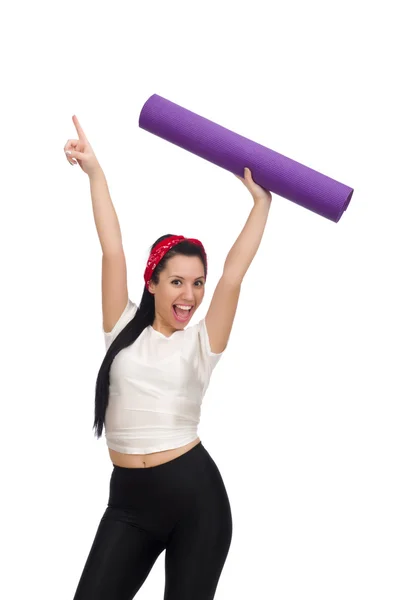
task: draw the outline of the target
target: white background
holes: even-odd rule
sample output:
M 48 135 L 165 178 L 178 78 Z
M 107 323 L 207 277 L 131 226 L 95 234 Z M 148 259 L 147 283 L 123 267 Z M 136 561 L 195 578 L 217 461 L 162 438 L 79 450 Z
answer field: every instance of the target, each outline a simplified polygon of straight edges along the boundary
M 140 301 L 149 246 L 165 232 L 201 238 L 208 253 L 209 269 L 205 299 L 192 324 L 204 316 L 227 254 L 244 225 L 253 204 L 248 190 L 231 174 L 138 128 L 138 117 L 143 104 L 154 92 L 230 129 L 355 188 L 350 206 L 338 225 L 275 195 L 261 246 L 245 278 L 228 348 L 216 369 L 203 404 L 199 435 L 222 473 L 232 507 L 234 529 L 232 543 L 217 590 L 216 600 L 245 597 L 275 600 L 393 600 L 397 597 L 396 376 L 396 151 L 395 33 L 391 2 L 367 3 L 352 2 L 175 2 L 80 2 L 22 2 L 2 9 L 1 184 L 2 349 L 1 496 L 2 597 L 71 600 L 106 503 L 112 464 L 103 438 L 96 440 L 93 433 L 94 385 L 104 354 L 101 306 L 101 250 L 93 218 L 88 179 L 79 166 L 70 167 L 63 150 L 66 140 L 77 137 L 71 117 L 76 113 L 105 172 L 121 226 L 127 262 L 130 299 Z M 153 600 L 163 598 L 164 557 L 162 553 L 136 598 Z

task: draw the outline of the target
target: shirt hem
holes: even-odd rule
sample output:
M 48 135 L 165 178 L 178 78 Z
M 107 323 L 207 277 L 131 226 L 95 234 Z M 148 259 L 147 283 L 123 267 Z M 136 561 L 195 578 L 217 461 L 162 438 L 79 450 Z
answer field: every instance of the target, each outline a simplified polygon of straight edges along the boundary
M 168 450 L 176 449 L 186 445 L 190 443 L 199 437 L 196 432 L 191 438 L 182 442 L 177 445 L 166 445 L 165 447 L 157 446 L 153 446 L 145 449 L 141 448 L 134 448 L 122 446 L 111 442 L 107 442 L 107 446 L 111 449 L 124 454 L 146 454 Z

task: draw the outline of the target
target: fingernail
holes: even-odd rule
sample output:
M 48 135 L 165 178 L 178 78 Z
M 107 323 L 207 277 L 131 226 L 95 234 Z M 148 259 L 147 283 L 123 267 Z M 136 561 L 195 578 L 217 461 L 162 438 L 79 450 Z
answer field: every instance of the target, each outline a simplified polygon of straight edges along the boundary
M 66 154 L 71 155 L 71 151 L 65 151 Z

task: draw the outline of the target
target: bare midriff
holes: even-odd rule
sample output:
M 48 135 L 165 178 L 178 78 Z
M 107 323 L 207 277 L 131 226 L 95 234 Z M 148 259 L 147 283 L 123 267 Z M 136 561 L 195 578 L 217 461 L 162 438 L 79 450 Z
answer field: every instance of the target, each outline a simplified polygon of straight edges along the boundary
M 108 447 L 109 454 L 113 464 L 121 467 L 132 468 L 138 468 L 153 467 L 170 461 L 187 452 L 199 443 L 200 443 L 200 439 L 198 436 L 195 440 L 184 446 L 159 452 L 157 452 L 146 454 L 127 454 L 118 452 L 109 448 Z

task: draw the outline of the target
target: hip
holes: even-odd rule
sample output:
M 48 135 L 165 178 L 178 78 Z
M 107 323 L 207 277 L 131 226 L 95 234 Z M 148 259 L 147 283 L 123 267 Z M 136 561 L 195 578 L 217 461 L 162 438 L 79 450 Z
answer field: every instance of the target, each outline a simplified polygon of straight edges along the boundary
M 190 526 L 195 531 L 199 528 L 226 539 L 230 539 L 232 528 L 232 513 L 226 488 L 220 472 L 215 462 L 200 441 L 190 450 L 173 459 L 151 468 L 125 468 L 114 465 L 110 480 L 108 506 L 102 519 L 118 522 L 124 522 L 139 528 L 154 535 L 159 539 L 167 540 L 177 526 L 186 532 Z
M 219 468 L 200 440 L 194 447 L 173 459 L 162 463 L 151 468 L 127 468 L 114 465 L 110 481 L 109 506 L 124 508 L 130 507 L 157 512 L 160 506 L 164 512 L 166 506 L 172 512 L 180 507 L 193 505 L 198 508 L 209 510 L 212 505 L 214 509 L 222 505 L 223 509 L 229 504 L 226 488 Z

